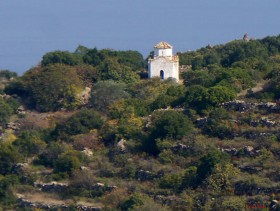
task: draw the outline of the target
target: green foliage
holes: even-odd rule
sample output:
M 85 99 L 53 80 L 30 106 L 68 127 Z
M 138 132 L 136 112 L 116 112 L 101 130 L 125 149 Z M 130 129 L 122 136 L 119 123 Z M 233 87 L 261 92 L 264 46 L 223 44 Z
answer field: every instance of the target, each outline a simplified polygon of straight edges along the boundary
M 110 80 L 119 81 L 127 83 L 130 83 L 137 82 L 140 78 L 138 74 L 132 71 L 131 67 L 120 64 L 117 58 L 106 58 L 100 66 L 98 67 L 101 75 L 101 79 L 104 80 Z
M 139 206 L 143 205 L 143 203 L 140 197 L 135 195 L 131 197 L 120 205 L 121 210 L 127 211 L 132 210 L 133 210 L 134 206 Z
M 195 185 L 197 174 L 197 167 L 195 166 L 192 166 L 188 167 L 185 171 L 185 172 L 183 176 L 182 186 L 183 188 L 187 188 L 194 187 Z
M 117 52 L 118 60 L 119 63 L 131 67 L 133 71 L 138 71 L 144 68 L 146 64 L 143 57 L 139 52 L 135 51 L 134 51 L 128 50 L 130 51 L 119 51 Z
M 7 176 L 0 175 L 0 205 L 1 207 L 4 206 L 15 204 L 16 200 L 16 197 L 13 192 L 12 188 L 19 183 L 18 178 L 14 175 L 5 175 Z
M 164 176 L 160 179 L 159 184 L 159 186 L 162 188 L 164 188 L 178 190 L 180 189 L 183 181 L 183 176 L 180 174 L 169 174 Z
M 252 40 L 248 42 L 245 42 L 241 40 L 232 41 L 224 45 L 220 45 L 212 47 L 202 48 L 196 52 L 180 53 L 179 56 L 182 65 L 192 65 L 194 70 L 199 69 L 203 67 L 207 67 L 208 65 L 217 64 L 226 67 L 228 67 L 237 62 L 242 61 L 248 58 L 261 58 L 266 59 L 270 55 L 276 55 L 279 51 L 278 45 L 279 41 L 279 37 L 275 37 L 273 38 L 265 38 L 262 40 Z M 270 46 L 267 45 L 268 42 Z
M 44 55 L 41 62 L 42 65 L 45 66 L 52 64 L 56 64 L 56 63 L 68 65 L 73 66 L 78 64 L 82 62 L 82 58 L 77 55 L 78 54 L 73 54 L 67 51 L 53 51 L 55 52 L 50 52 Z
M 84 86 L 91 87 L 93 83 L 96 83 L 99 79 L 100 81 L 100 74 L 98 72 L 97 68 L 94 67 L 90 65 L 84 64 L 79 65 L 75 66 L 76 70 L 76 71 L 78 75 L 81 79 L 83 82 Z
M 38 159 L 35 160 L 34 163 L 37 164 L 43 165 L 47 167 L 54 167 L 54 164 L 58 158 L 60 154 L 62 154 L 65 150 L 64 151 L 64 146 L 59 143 L 55 142 L 54 143 L 52 142 L 38 155 Z
M 17 110 L 20 106 L 21 105 L 19 101 L 16 99 L 12 97 L 9 98 L 5 100 L 8 105 L 12 108 L 14 115 L 17 111 Z
M 15 78 L 18 76 L 16 72 L 14 72 L 7 70 L 0 70 L 0 78 L 4 78 L 8 79 Z
M 143 149 L 149 153 L 152 154 L 156 155 L 160 153 L 158 146 L 157 142 L 158 142 L 163 139 L 167 138 L 174 139 L 172 140 L 180 139 L 184 136 L 191 130 L 192 126 L 189 120 L 183 113 L 173 110 L 169 110 L 165 111 L 160 111 L 153 113 L 151 125 L 149 128 L 149 137 L 143 141 Z
M 214 169 L 211 175 L 209 176 L 208 181 L 208 188 L 215 194 L 221 194 L 221 192 L 227 192 L 233 194 L 234 185 L 232 181 L 232 179 L 238 175 L 240 173 L 238 168 L 234 167 L 232 164 L 228 164 L 222 165 L 218 163 L 219 164 L 216 164 Z
M 161 108 L 167 108 L 171 103 L 173 98 L 170 96 L 163 94 L 161 95 L 152 103 L 151 108 L 153 110 Z
M 101 56 L 97 49 L 98 48 L 95 48 L 91 49 L 83 49 L 83 59 L 84 63 L 89 64 L 93 66 L 96 66 L 100 64 L 101 62 Z
M 1 126 L 5 126 L 8 122 L 10 117 L 13 113 L 13 109 L 3 100 L 4 99 L 0 97 L 0 124 Z
M 120 81 L 128 83 L 135 82 L 139 80 L 139 75 L 135 72 L 142 70 L 145 65 L 145 61 L 140 53 L 135 51 L 124 51 L 102 50 L 98 51 L 96 48 L 92 49 L 87 49 L 81 46 L 75 51 L 82 55 L 84 63 L 94 66 L 98 69 L 98 77 L 102 80 L 109 80 Z
M 19 152 L 23 155 L 26 156 L 31 156 L 41 152 L 46 146 L 45 142 L 42 141 L 39 133 L 35 131 L 22 131 L 18 136 L 18 137 L 13 143 L 13 145 L 17 147 Z
M 15 94 L 19 96 L 26 97 L 28 94 L 26 90 L 25 91 L 25 86 L 23 81 L 22 78 L 16 78 L 18 79 L 11 81 L 6 87 L 5 85 L 4 92 L 7 94 L 11 95 Z
M 198 111 L 200 111 L 206 109 L 207 107 L 206 99 L 208 95 L 207 89 L 202 86 L 198 85 L 194 85 L 189 87 L 188 86 L 186 93 L 186 98 L 185 107 L 187 108 L 189 107 L 194 109 Z
M 132 139 L 141 137 L 142 127 L 143 127 L 143 123 L 141 118 L 135 117 L 134 112 L 130 114 L 130 116 L 122 118 L 120 120 L 118 123 L 118 134 L 117 134 L 119 138 L 124 138 L 128 139 L 132 138 Z
M 19 161 L 20 157 L 20 155 L 17 150 L 14 146 L 8 143 L 0 143 L 0 174 L 4 174 L 3 175 L 7 174 L 11 172 L 13 167 L 15 163 Z
M 218 205 L 219 209 L 224 210 L 238 211 L 242 211 L 245 210 L 245 206 L 246 202 L 245 198 L 241 196 L 230 196 L 223 198 L 223 199 L 222 203 Z
M 191 124 L 187 117 L 182 113 L 177 111 L 171 110 L 169 110 L 165 111 L 159 111 L 152 115 L 152 125 L 150 129 L 151 133 L 151 135 L 154 139 L 159 138 L 163 139 L 164 138 L 179 139 L 181 138 L 189 132 L 191 128 Z
M 231 101 L 232 100 L 236 98 L 236 93 L 230 89 L 226 87 L 222 86 L 215 86 L 208 89 L 208 92 L 206 100 L 208 101 L 208 104 L 214 107 L 218 106 L 219 105 L 223 102 Z
M 160 94 L 150 106 L 152 110 L 158 109 L 161 108 L 166 108 L 170 106 L 177 106 L 182 104 L 185 100 L 185 93 L 186 91 L 184 86 L 178 85 L 173 85 L 169 87 L 168 88 L 164 94 Z
M 196 97 L 197 101 L 192 101 L 192 97 L 186 101 L 186 106 L 196 110 L 199 113 L 204 113 L 204 111 L 216 106 L 220 103 L 236 97 L 236 93 L 249 88 L 253 86 L 255 82 L 264 79 L 271 78 L 273 74 L 275 76 L 275 70 L 279 68 L 279 62 L 278 58 L 280 37 L 267 37 L 261 40 L 251 40 L 248 42 L 241 40 L 236 40 L 223 45 L 218 45 L 213 47 L 209 46 L 200 49 L 194 52 L 180 53 L 179 56 L 181 65 L 192 65 L 192 70 L 186 72 L 182 74 L 185 86 L 190 89 L 189 91 L 192 96 L 195 92 L 191 87 L 195 85 L 199 85 L 207 88 L 207 96 L 203 91 L 200 97 L 205 104 L 199 102 L 199 97 Z M 269 101 L 267 100 L 279 99 L 279 93 L 277 77 L 273 77 L 272 80 L 263 92 L 248 95 L 249 97 Z M 199 104 L 195 107 L 191 105 L 197 103 Z
M 174 81 L 170 80 L 166 80 L 162 81 L 158 78 L 153 78 L 149 80 L 145 80 L 132 84 L 130 84 L 128 88 L 128 92 L 130 93 L 133 98 L 137 98 L 142 100 L 143 101 L 153 102 L 159 95 L 166 92 L 166 91 L 169 87 L 174 85 Z
M 103 118 L 96 112 L 92 109 L 86 110 L 88 109 L 82 109 L 82 110 L 76 113 L 67 120 L 61 124 L 58 124 L 55 129 L 53 133 L 56 139 L 57 138 L 67 138 L 67 136 L 75 135 L 84 133 L 88 133 L 91 129 L 100 129 L 104 122 Z
M 75 169 L 76 170 L 79 169 L 81 165 L 81 161 L 78 154 L 75 152 L 66 152 L 59 155 L 57 160 L 54 163 L 54 173 L 67 173 L 70 177 L 73 173 Z
M 186 94 L 186 98 L 185 107 L 189 107 L 196 110 L 196 111 L 200 112 L 203 110 L 208 110 L 218 106 L 222 103 L 225 102 L 235 99 L 236 95 L 236 93 L 232 90 L 224 86 L 219 86 L 219 85 L 208 88 L 208 89 L 203 87 L 199 85 L 193 85 L 188 88 Z
M 126 91 L 126 85 L 123 83 L 119 83 L 112 81 L 101 81 L 94 84 L 91 95 L 91 105 L 96 109 L 101 111 L 106 112 L 109 106 L 113 103 L 124 98 L 130 97 L 129 96 L 129 95 Z
M 123 99 L 113 102 L 109 107 L 109 111 L 110 117 L 115 119 L 119 119 L 133 115 L 138 116 L 144 116 L 149 114 L 150 110 L 147 104 L 149 103 L 137 98 L 125 98 L 127 99 Z
M 215 81 L 215 76 L 212 72 L 204 70 L 198 70 L 196 71 L 190 71 L 184 72 L 182 76 L 184 80 L 184 85 L 188 87 L 188 86 L 199 85 L 205 87 L 209 87 L 213 85 L 214 85 Z
M 233 137 L 233 124 L 232 119 L 229 113 L 224 109 L 219 108 L 217 109 L 216 109 L 210 113 L 206 123 L 204 124 L 202 129 L 203 133 L 208 135 L 211 136 L 217 137 L 221 139 L 228 139 Z
M 227 154 L 223 154 L 223 153 L 217 150 L 213 150 L 211 151 L 205 155 L 200 159 L 200 163 L 197 168 L 197 180 L 196 184 L 198 185 L 201 184 L 204 179 L 210 175 L 211 175 L 215 168 L 216 164 L 223 163 L 227 163 L 229 160 L 229 158 Z
M 78 98 L 78 94 L 83 90 L 82 83 L 78 76 L 75 68 L 61 64 L 55 64 L 44 67 L 37 67 L 33 69 L 28 72 L 23 76 L 23 80 L 25 87 L 25 89 L 28 94 L 28 101 L 32 107 L 40 111 L 54 111 L 58 110 L 62 108 L 69 109 L 75 108 L 81 104 Z

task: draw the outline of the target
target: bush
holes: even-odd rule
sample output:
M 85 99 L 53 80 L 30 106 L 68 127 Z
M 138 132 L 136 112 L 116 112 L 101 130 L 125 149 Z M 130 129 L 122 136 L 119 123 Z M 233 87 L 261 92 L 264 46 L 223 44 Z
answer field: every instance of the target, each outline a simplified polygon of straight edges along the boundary
M 17 77 L 17 73 L 15 72 L 14 72 L 7 70 L 0 70 L 0 78 L 4 78 L 9 79 Z
M 212 150 L 200 159 L 200 163 L 197 168 L 197 185 L 201 184 L 204 179 L 212 173 L 215 168 L 216 164 L 220 163 L 224 163 L 229 162 L 229 158 L 228 154 L 225 154 L 217 150 Z
M 11 205 L 16 203 L 16 197 L 13 192 L 12 189 L 12 187 L 19 183 L 18 179 L 16 176 L 12 175 L 5 175 L 7 176 L 0 175 L 0 204 L 1 208 L 3 206 Z
M 113 103 L 119 100 L 130 97 L 129 96 L 129 94 L 125 91 L 126 85 L 123 83 L 119 83 L 112 81 L 102 81 L 95 84 L 94 84 L 91 95 L 91 104 L 94 108 L 103 112 L 107 112 L 109 106 Z
M 165 111 L 159 111 L 154 113 L 151 120 L 151 125 L 149 128 L 149 136 L 145 140 L 143 137 L 143 149 L 147 152 L 154 155 L 158 155 L 160 153 L 160 149 L 158 147 L 160 140 L 165 139 L 169 139 L 173 140 L 180 139 L 187 134 L 191 130 L 192 126 L 188 118 L 182 113 L 177 111 L 172 110 L 169 110 Z
M 172 110 L 168 111 L 160 111 L 154 114 L 152 118 L 152 125 L 150 129 L 151 133 L 151 138 L 152 136 L 155 140 L 157 138 L 164 139 L 162 138 L 180 139 L 189 132 L 191 128 L 191 124 L 189 120 L 183 113 Z
M 20 160 L 20 155 L 17 150 L 14 146 L 8 143 L 0 143 L 0 174 L 4 174 L 3 175 L 7 174 L 11 172 L 14 165 L 14 164 Z
M 246 199 L 244 197 L 236 196 L 232 196 L 228 197 L 224 197 L 222 200 L 222 203 L 219 203 L 217 206 L 219 209 L 224 210 L 239 211 L 244 210 L 246 203 Z
M 59 143 L 50 143 L 47 147 L 47 148 L 43 150 L 43 152 L 38 155 L 38 159 L 33 162 L 36 164 L 38 164 L 43 165 L 47 167 L 53 167 L 56 160 L 58 159 L 59 155 L 63 153 L 64 151 L 64 146 Z
M 134 205 L 135 206 L 139 206 L 143 205 L 143 203 L 139 196 L 133 196 L 131 197 L 120 205 L 121 210 L 125 211 L 132 210 L 133 210 Z
M 171 175 L 166 175 L 161 178 L 159 182 L 159 186 L 162 188 L 164 188 L 178 190 L 181 188 L 183 180 L 183 176 L 180 174 L 169 174 Z
M 70 177 L 74 171 L 74 170 L 78 169 L 81 165 L 80 159 L 77 156 L 70 153 L 64 153 L 60 155 L 59 155 L 57 160 L 54 163 L 54 173 L 67 173 Z
M 103 118 L 98 113 L 91 109 L 90 110 L 84 109 L 82 109 L 82 110 L 72 116 L 65 122 L 61 124 L 57 125 L 53 133 L 54 137 L 57 138 L 67 138 L 67 136 L 75 135 L 84 133 L 88 133 L 90 130 L 95 129 L 100 129 L 102 126 L 104 122 Z
M 219 108 L 217 109 L 216 109 L 210 113 L 206 123 L 203 126 L 202 130 L 204 134 L 211 136 L 217 137 L 221 139 L 229 139 L 233 138 L 233 125 L 232 118 L 228 112 L 224 109 Z
M 40 136 L 41 135 L 37 133 L 32 131 L 23 131 L 13 143 L 13 145 L 17 147 L 19 152 L 26 156 L 29 156 L 37 154 L 41 152 L 46 146 L 45 142 L 42 141 Z
M 62 64 L 55 64 L 42 67 L 36 67 L 27 72 L 23 75 L 22 80 L 24 91 L 28 98 L 26 100 L 29 106 L 43 112 L 52 111 L 56 111 L 62 109 L 72 109 L 76 108 L 82 104 L 78 96 L 78 95 L 83 89 L 83 84 L 79 77 L 75 68 L 73 67 Z
M 13 113 L 13 109 L 3 100 L 4 99 L 0 97 L 0 126 L 6 126 L 6 125 L 8 122 L 10 117 Z

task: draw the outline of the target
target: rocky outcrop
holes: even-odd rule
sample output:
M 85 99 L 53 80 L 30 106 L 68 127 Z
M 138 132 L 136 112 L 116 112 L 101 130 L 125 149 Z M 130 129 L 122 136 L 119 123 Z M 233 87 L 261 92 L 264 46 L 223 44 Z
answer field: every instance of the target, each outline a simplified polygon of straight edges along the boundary
M 279 126 L 279 122 L 275 121 L 272 120 L 266 117 L 261 117 L 260 119 L 250 120 L 239 122 L 239 124 L 243 124 L 243 123 L 247 124 L 246 123 L 253 127 L 257 127 L 261 126 L 262 127 L 267 127 L 269 128 Z
M 264 169 L 261 167 L 256 166 L 244 165 L 240 165 L 242 166 L 238 166 L 238 167 L 241 171 L 246 172 L 251 174 L 255 174 L 260 172 Z
M 279 112 L 280 110 L 280 106 L 276 104 L 278 103 L 268 102 L 253 103 L 237 100 L 232 101 L 226 102 L 221 104 L 222 107 L 228 110 L 233 110 L 241 112 L 244 112 L 253 109 L 257 108 L 258 109 L 265 110 L 269 112 Z
M 258 186 L 253 184 L 251 185 L 241 182 L 240 183 L 236 183 L 235 186 L 234 193 L 237 195 L 250 195 L 248 196 L 259 195 L 263 194 L 266 195 L 276 194 L 280 193 L 280 187 L 258 187 Z
M 221 106 L 226 109 L 229 110 L 236 110 L 234 111 L 244 112 L 251 109 L 255 108 L 255 104 L 253 103 L 249 103 L 244 101 L 234 100 L 235 101 L 231 101 L 223 103 L 222 104 Z
M 20 128 L 20 124 L 15 122 L 11 122 L 7 124 L 6 127 L 7 129 L 14 130 L 19 130 Z
M 181 152 L 186 153 L 186 152 L 191 150 L 191 147 L 180 143 L 176 145 L 171 148 L 174 153 L 177 153 Z
M 232 156 L 245 155 L 250 156 L 254 156 L 258 154 L 259 150 L 255 150 L 254 147 L 250 146 L 245 146 L 245 147 L 238 149 L 237 149 L 233 147 L 226 148 L 222 147 L 219 147 L 217 148 L 223 152 L 227 153 Z
M 24 107 L 22 106 L 20 106 L 17 110 L 17 114 L 23 115 L 26 114 L 26 111 Z
M 153 173 L 149 171 L 141 170 L 139 170 L 136 172 L 136 176 L 137 180 L 144 181 L 152 180 L 156 178 L 156 174 Z
M 68 187 L 68 184 L 53 182 L 55 181 L 48 183 L 35 183 L 34 185 L 40 189 L 40 190 L 44 192 L 55 193 L 62 193 L 66 191 Z
M 189 204 L 186 201 L 176 196 L 166 196 L 160 195 L 156 195 L 153 197 L 155 201 L 163 205 L 172 206 L 176 206 L 181 205 L 186 206 Z
M 160 171 L 157 173 L 153 173 L 149 171 L 142 170 L 138 170 L 136 173 L 136 176 L 137 180 L 141 181 L 145 181 L 154 180 L 154 179 L 162 177 L 165 174 L 161 171 Z
M 53 193 L 62 193 L 68 190 L 69 186 L 68 184 L 64 183 L 60 183 L 53 181 L 54 182 L 46 183 L 42 183 L 38 182 L 34 183 L 34 186 L 38 188 L 42 191 L 44 192 Z M 110 192 L 117 189 L 117 186 L 112 186 L 106 185 L 102 183 L 96 183 L 89 187 L 90 190 L 102 191 L 106 192 Z
M 52 204 L 37 202 L 33 202 L 28 200 L 21 197 L 19 197 L 18 200 L 18 207 L 21 208 L 30 208 L 34 209 L 51 210 L 61 210 L 65 211 L 69 210 L 70 207 L 80 211 L 99 211 L 103 209 L 100 207 L 89 206 L 81 205 L 76 205 L 58 204 Z
M 91 88 L 89 87 L 85 87 L 85 88 L 82 92 L 78 94 L 78 97 L 83 105 L 87 104 L 90 98 Z
M 87 157 L 91 157 L 93 154 L 92 150 L 88 148 L 85 147 L 82 151 L 82 153 L 84 153 Z
M 125 139 L 121 139 L 117 144 L 117 148 L 118 148 L 120 152 L 125 152 L 126 150 L 126 145 L 125 147 L 126 140 Z
M 90 189 L 92 190 L 101 191 L 109 192 L 113 191 L 117 189 L 117 186 L 109 186 L 102 183 L 97 183 L 93 185 L 92 185 Z
M 15 164 L 12 168 L 12 173 L 15 174 L 22 174 L 26 171 L 28 167 L 28 163 L 19 163 Z
M 279 208 L 279 201 L 277 200 L 272 200 L 270 204 L 269 205 L 269 210 L 278 210 Z

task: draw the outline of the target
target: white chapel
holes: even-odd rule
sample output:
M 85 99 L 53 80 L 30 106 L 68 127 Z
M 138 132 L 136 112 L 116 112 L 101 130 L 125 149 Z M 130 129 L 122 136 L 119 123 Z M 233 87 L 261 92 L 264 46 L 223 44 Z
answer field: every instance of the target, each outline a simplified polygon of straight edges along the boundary
M 163 80 L 165 79 L 172 78 L 176 80 L 178 83 L 179 79 L 179 58 L 177 55 L 173 55 L 172 48 L 173 48 L 169 43 L 165 42 L 161 42 L 154 46 L 154 56 L 148 60 L 148 77 L 150 78 L 155 77 L 159 77 Z

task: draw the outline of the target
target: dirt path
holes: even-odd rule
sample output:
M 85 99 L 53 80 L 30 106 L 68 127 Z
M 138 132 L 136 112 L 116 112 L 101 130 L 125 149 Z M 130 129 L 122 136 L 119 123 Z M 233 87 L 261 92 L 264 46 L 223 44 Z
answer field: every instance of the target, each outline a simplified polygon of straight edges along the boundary
M 252 90 L 253 93 L 256 93 L 262 91 L 264 87 L 269 81 L 270 80 L 263 80 L 259 82 L 255 85 L 255 87 L 244 90 L 236 95 L 238 96 L 236 97 L 241 97 L 246 95 L 249 90 Z

